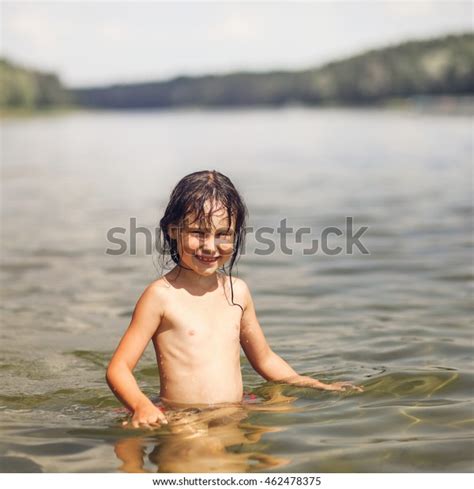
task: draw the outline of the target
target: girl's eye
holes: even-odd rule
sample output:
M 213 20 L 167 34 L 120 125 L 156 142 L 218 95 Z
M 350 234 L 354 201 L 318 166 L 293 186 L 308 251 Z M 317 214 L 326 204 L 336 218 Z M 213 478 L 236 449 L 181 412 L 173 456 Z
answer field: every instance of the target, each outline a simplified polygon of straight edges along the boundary
M 202 231 L 197 230 L 193 230 L 189 232 L 192 234 L 197 235 L 202 235 L 205 233 Z

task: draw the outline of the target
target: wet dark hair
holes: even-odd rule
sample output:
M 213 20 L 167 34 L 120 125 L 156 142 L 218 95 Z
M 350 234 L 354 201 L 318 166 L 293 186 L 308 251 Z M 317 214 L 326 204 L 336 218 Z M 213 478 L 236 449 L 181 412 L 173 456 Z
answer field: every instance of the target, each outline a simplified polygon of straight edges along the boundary
M 226 210 L 229 226 L 235 222 L 235 231 L 232 255 L 228 265 L 228 271 L 224 266 L 222 271 L 229 273 L 231 289 L 231 302 L 242 309 L 241 305 L 233 303 L 232 268 L 240 256 L 245 240 L 246 221 L 248 213 L 244 201 L 230 179 L 221 173 L 214 170 L 210 171 L 206 170 L 192 173 L 182 178 L 172 192 L 163 217 L 160 221 L 159 249 L 164 256 L 169 255 L 174 263 L 181 267 L 176 239 L 171 238 L 169 231 L 170 226 L 182 227 L 186 217 L 193 213 L 196 217 L 195 222 L 201 222 L 210 223 L 212 214 L 219 208 Z M 211 208 L 205 211 L 206 202 L 211 203 Z

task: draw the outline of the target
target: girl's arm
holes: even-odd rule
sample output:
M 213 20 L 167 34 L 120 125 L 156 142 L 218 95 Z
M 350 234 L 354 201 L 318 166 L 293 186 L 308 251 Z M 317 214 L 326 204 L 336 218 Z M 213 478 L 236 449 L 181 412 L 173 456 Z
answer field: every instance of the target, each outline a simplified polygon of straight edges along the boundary
M 244 281 L 240 280 L 238 282 L 242 288 L 242 292 L 244 299 L 244 310 L 241 321 L 240 338 L 240 343 L 250 363 L 257 372 L 268 381 L 277 381 L 325 390 L 330 390 L 343 391 L 349 388 L 353 388 L 362 392 L 362 388 L 354 386 L 348 382 L 339 382 L 330 384 L 326 384 L 310 377 L 300 375 L 284 360 L 278 355 L 272 351 L 266 340 L 257 318 L 252 298 L 249 290 Z
M 132 425 L 137 428 L 140 424 L 147 425 L 153 425 L 159 422 L 167 424 L 167 420 L 160 410 L 140 391 L 132 372 L 151 338 L 156 331 L 161 321 L 163 314 L 163 288 L 155 283 L 148 287 L 137 302 L 130 325 L 121 340 L 107 368 L 106 379 L 109 386 L 117 398 L 129 409 L 133 412 Z

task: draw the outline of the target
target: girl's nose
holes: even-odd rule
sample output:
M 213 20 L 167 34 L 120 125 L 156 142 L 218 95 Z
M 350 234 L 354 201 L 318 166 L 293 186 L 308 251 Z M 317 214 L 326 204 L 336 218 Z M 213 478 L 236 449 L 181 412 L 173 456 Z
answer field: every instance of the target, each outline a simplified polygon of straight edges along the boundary
M 215 237 L 213 234 L 206 234 L 203 245 L 203 251 L 207 251 L 207 252 L 211 253 L 215 252 L 216 248 Z

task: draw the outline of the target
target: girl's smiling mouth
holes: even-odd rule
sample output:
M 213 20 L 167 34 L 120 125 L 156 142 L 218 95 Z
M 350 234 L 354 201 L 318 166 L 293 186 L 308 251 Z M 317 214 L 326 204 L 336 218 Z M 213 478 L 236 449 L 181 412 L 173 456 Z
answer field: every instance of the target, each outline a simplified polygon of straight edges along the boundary
M 199 260 L 199 261 L 207 264 L 211 264 L 217 262 L 219 258 L 219 256 L 213 257 L 207 257 L 203 255 L 195 255 L 195 258 Z

